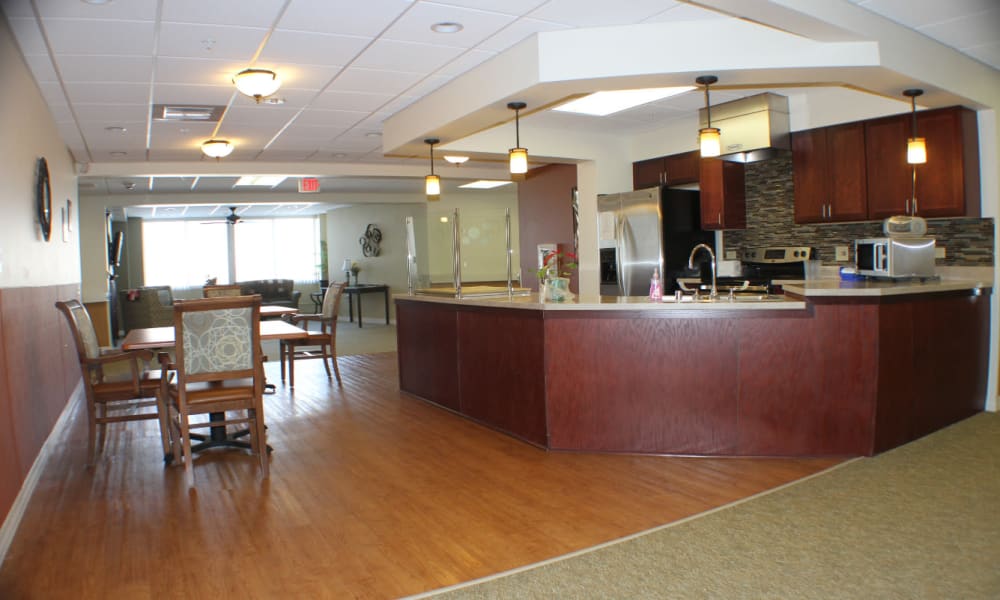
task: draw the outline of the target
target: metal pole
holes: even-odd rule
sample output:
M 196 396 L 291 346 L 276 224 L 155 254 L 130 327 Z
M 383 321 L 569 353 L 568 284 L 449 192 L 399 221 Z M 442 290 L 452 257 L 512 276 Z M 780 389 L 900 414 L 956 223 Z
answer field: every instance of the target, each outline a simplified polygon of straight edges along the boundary
M 460 238 L 460 233 L 459 212 L 456 207 L 453 214 L 453 268 L 454 284 L 456 292 L 456 298 L 462 298 L 461 283 L 461 261 Z
M 508 298 L 512 299 L 513 295 L 512 274 L 512 258 L 511 235 L 511 220 L 510 209 L 509 207 L 505 209 L 506 243 L 506 256 L 507 278 L 507 288 Z
M 406 265 L 407 279 L 408 295 L 414 295 L 413 269 L 412 265 L 414 264 L 415 260 L 413 253 L 414 244 L 412 239 L 413 233 L 413 219 L 410 215 L 404 218 L 404 228 L 406 235 L 406 240 L 405 242 L 407 246 Z

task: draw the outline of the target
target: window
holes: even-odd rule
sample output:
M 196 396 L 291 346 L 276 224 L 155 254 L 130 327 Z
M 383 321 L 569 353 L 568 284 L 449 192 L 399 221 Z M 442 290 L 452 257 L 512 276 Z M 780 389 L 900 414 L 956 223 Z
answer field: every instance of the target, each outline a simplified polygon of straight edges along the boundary
M 228 232 L 233 231 L 235 252 L 234 261 L 237 281 L 273 278 L 288 278 L 304 282 L 316 281 L 319 262 L 319 221 L 314 217 L 279 219 L 244 219 L 234 226 L 223 223 L 207 224 L 191 220 L 148 220 L 143 222 L 143 264 L 145 285 L 169 285 L 176 288 L 200 287 L 207 279 L 215 277 L 220 284 L 229 282 Z

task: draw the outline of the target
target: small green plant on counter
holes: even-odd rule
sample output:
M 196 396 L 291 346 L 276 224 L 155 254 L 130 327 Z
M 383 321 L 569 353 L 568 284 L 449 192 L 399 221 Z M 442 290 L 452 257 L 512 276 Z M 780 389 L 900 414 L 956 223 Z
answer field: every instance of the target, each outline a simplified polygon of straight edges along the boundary
M 562 250 L 548 253 L 544 259 L 543 266 L 538 269 L 537 276 L 539 280 L 543 280 L 549 277 L 569 277 L 572 273 L 572 269 L 577 267 L 577 256 L 571 252 L 563 252 Z

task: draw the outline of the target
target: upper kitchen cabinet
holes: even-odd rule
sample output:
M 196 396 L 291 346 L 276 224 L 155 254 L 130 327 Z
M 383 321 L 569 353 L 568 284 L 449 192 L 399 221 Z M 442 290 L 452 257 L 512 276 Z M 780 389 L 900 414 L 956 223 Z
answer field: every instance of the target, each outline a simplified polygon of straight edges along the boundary
M 978 136 L 975 112 L 960 106 L 917 112 L 917 135 L 926 139 L 928 157 L 926 164 L 916 165 L 916 190 L 913 194 L 913 167 L 906 163 L 906 143 L 911 134 L 911 114 L 903 114 L 865 122 L 865 140 L 867 163 L 868 215 L 870 219 L 880 219 L 899 214 L 914 214 L 925 217 L 976 217 L 980 215 Z
M 700 202 L 703 229 L 709 230 L 728 229 L 746 229 L 745 186 L 745 171 L 743 163 L 731 162 L 716 158 L 700 159 Z
M 672 186 L 699 183 L 699 164 L 700 156 L 698 151 L 684 153 L 638 161 L 633 163 L 633 188 L 636 190 L 663 185 Z
M 864 220 L 868 218 L 868 204 L 865 155 L 865 130 L 863 122 L 796 132 L 792 134 L 792 153 L 794 177 L 795 223 L 813 223 Z

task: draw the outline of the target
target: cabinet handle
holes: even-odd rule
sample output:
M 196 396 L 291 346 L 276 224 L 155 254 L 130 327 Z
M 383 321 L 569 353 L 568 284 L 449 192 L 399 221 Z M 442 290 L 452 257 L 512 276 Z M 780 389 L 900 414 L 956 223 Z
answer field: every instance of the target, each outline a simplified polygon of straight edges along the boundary
M 918 202 L 917 198 L 913 198 L 913 213 L 911 213 L 915 216 L 918 212 Z
M 910 214 L 910 209 L 909 198 L 905 199 L 905 207 L 904 214 Z
M 717 221 L 720 226 L 721 224 L 721 210 L 718 214 Z
M 832 219 L 832 204 L 827 204 L 827 217 L 828 219 Z

